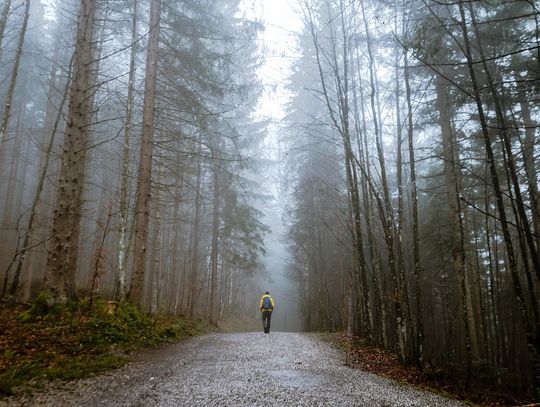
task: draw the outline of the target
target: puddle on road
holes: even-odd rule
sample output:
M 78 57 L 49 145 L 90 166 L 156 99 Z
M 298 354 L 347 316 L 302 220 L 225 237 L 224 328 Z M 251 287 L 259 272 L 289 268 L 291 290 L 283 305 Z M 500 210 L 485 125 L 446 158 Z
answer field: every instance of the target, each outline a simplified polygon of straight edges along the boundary
M 278 380 L 280 384 L 291 387 L 303 388 L 316 386 L 322 382 L 321 378 L 319 375 L 309 372 L 297 370 L 283 370 L 279 371 L 274 371 L 270 372 L 272 376 Z

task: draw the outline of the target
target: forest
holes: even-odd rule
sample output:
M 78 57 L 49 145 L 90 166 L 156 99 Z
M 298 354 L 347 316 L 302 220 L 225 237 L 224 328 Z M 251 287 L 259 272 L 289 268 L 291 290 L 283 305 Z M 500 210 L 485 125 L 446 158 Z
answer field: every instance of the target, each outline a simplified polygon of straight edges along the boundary
M 301 28 L 295 35 L 295 49 L 283 50 L 291 65 L 285 81 L 287 101 L 275 135 L 269 115 L 260 115 L 260 102 L 269 91 L 259 71 L 268 58 L 263 39 L 266 27 L 257 12 L 266 2 L 247 0 L 1 0 L 0 17 L 0 299 L 7 303 L 28 303 L 45 292 L 53 302 L 97 298 L 132 303 L 145 312 L 204 317 L 212 324 L 231 315 L 253 316 L 262 283 L 271 273 L 263 267 L 271 228 L 264 222 L 264 204 L 279 197 L 281 215 L 289 257 L 285 272 L 297 295 L 303 331 L 344 332 L 399 356 L 401 362 L 466 387 L 479 384 L 500 393 L 540 396 L 540 200 L 539 183 L 540 59 L 540 3 L 535 0 L 296 0 L 292 2 Z M 274 155 L 263 152 L 268 144 L 276 145 Z M 276 179 L 274 188 L 268 188 L 268 178 Z

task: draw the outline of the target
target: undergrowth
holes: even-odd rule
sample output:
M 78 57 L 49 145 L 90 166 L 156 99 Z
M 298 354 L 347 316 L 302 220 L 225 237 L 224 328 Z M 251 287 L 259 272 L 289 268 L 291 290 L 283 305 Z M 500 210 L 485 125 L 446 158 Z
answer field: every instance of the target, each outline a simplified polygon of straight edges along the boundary
M 129 353 L 142 348 L 155 347 L 161 344 L 202 333 L 204 329 L 202 321 L 188 319 L 184 317 L 148 316 L 129 303 L 120 303 L 114 312 L 108 312 L 107 301 L 97 299 L 91 306 L 86 300 L 72 301 L 63 304 L 53 303 L 43 293 L 28 307 L 10 307 L 4 306 L 0 308 L 0 375 L 0 397 L 8 396 L 49 380 L 59 379 L 69 380 L 91 376 L 101 372 L 122 366 L 129 360 Z

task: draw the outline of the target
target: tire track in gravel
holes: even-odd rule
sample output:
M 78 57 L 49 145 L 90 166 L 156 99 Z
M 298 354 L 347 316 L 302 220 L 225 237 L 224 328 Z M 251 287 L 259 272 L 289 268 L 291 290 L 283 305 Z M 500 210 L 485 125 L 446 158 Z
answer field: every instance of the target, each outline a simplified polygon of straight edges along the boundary
M 316 335 L 293 333 L 235 333 L 231 334 L 209 334 L 140 355 L 139 360 L 119 369 L 97 377 L 49 387 L 46 391 L 37 392 L 33 395 L 2 401 L 0 405 L 19 406 L 25 405 L 48 406 L 272 406 L 460 406 L 465 404 L 406 386 L 361 370 L 351 369 L 343 365 L 344 355 Z

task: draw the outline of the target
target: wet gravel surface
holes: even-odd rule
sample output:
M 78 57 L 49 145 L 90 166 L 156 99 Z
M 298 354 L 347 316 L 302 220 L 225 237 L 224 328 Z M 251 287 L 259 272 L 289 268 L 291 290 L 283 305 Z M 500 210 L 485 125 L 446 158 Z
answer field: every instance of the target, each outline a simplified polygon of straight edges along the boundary
M 343 366 L 343 355 L 316 335 L 291 333 L 237 333 L 233 334 L 209 334 L 140 355 L 138 360 L 112 372 L 93 378 L 52 386 L 48 389 L 32 395 L 0 402 L 1 406 L 222 406 L 446 406 L 463 406 L 461 403 L 393 382 L 370 373 Z

